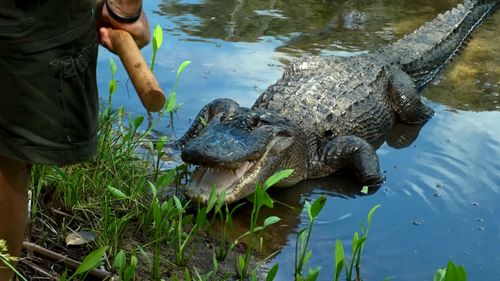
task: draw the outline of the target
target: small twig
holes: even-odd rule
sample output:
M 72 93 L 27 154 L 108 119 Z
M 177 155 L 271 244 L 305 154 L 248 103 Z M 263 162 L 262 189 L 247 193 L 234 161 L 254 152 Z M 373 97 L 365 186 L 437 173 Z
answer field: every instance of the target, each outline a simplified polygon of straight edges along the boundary
M 60 210 L 53 208 L 51 208 L 54 213 L 64 216 L 69 217 L 69 218 L 77 220 L 81 222 L 85 222 L 85 220 L 83 220 L 83 219 L 69 214 Z
M 50 279 L 50 278 L 54 277 L 51 274 L 37 265 L 25 259 L 21 259 L 20 258 L 19 263 L 31 268 L 35 271 L 41 274 Z
M 59 263 L 64 263 L 65 266 L 70 268 L 75 271 L 81 263 L 66 256 L 59 254 L 47 249 L 33 243 L 27 242 L 23 242 L 23 247 L 26 251 L 34 253 L 34 254 L 48 259 L 54 262 Z M 95 268 L 89 271 L 88 275 L 102 280 L 108 277 L 112 276 L 112 274 L 105 270 Z

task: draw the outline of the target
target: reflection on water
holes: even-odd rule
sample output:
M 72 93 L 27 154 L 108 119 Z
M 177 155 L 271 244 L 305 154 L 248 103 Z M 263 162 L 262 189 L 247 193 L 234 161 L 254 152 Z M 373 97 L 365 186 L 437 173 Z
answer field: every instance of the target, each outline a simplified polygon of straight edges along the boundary
M 434 270 L 445 265 L 450 258 L 467 268 L 469 280 L 496 280 L 499 266 L 500 222 L 497 217 L 500 210 L 500 119 L 500 12 L 481 25 L 465 49 L 422 94 L 437 113 L 422 129 L 399 124 L 377 151 L 387 182 L 371 196 L 359 196 L 357 188 L 349 178 L 334 177 L 302 183 L 292 188 L 274 190 L 273 197 L 284 204 L 266 212 L 283 217 L 282 223 L 266 233 L 266 253 L 279 251 L 272 261 L 281 263 L 277 280 L 291 280 L 296 232 L 309 223 L 302 209 L 305 200 L 311 200 L 324 193 L 328 194 L 328 201 L 313 232 L 311 266 L 323 266 L 319 280 L 332 280 L 334 241 L 342 238 L 346 249 L 350 249 L 351 236 L 373 205 L 383 204 L 374 217 L 374 224 L 365 248 L 362 271 L 364 280 L 380 280 L 392 276 L 397 280 L 431 280 Z M 145 2 L 145 8 L 152 12 L 151 23 L 159 23 L 166 28 L 165 45 L 159 52 L 155 69 L 161 84 L 167 90 L 172 88 L 177 66 L 185 59 L 194 61 L 182 75 L 178 90 L 178 101 L 183 104 L 176 117 L 177 135 L 182 134 L 202 106 L 215 98 L 226 97 L 236 99 L 244 106 L 250 106 L 261 92 L 279 78 L 284 65 L 295 57 L 308 54 L 335 55 L 351 55 L 372 50 L 396 40 L 442 12 L 457 4 L 459 0 L 390 0 L 360 1 L 306 0 L 204 0 L 158 0 Z M 123 91 L 115 95 L 116 103 L 126 104 L 127 110 L 141 112 L 138 100 Z M 108 54 L 102 52 L 100 59 L 101 72 L 106 74 Z M 236 225 L 246 225 L 244 210 L 236 221 Z M 106 88 L 107 78 L 104 74 L 99 78 L 100 88 Z M 146 58 L 152 53 L 149 46 L 145 50 Z M 159 127 L 165 134 L 170 130 Z M 126 77 L 121 76 L 123 86 Z
M 161 13 L 172 18 L 179 30 L 194 37 L 209 39 L 219 39 L 238 42 L 257 42 L 263 40 L 267 37 L 274 37 L 281 41 L 276 50 L 293 54 L 316 53 L 323 53 L 328 50 L 332 51 L 343 50 L 351 51 L 371 49 L 378 47 L 392 40 L 398 36 L 411 31 L 423 22 L 432 19 L 435 14 L 446 10 L 457 3 L 457 0 L 433 1 L 372 1 L 274 0 L 270 1 L 240 0 L 208 0 L 203 1 L 165 1 L 160 7 Z M 391 26 L 394 22 L 398 22 L 397 26 Z
M 461 52 L 460 57 L 449 65 L 445 70 L 442 76 L 436 80 L 433 87 L 423 94 L 434 101 L 445 104 L 451 108 L 476 111 L 489 110 L 500 110 L 500 32 L 497 30 L 500 25 L 500 17 L 498 13 L 480 26 L 480 31 L 474 34 L 474 40 L 470 41 L 465 49 Z

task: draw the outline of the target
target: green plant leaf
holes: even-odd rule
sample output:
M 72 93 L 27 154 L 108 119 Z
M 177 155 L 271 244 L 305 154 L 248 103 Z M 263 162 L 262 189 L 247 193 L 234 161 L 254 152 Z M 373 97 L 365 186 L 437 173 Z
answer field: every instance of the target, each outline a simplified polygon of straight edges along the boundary
M 159 177 L 156 182 L 156 186 L 161 188 L 162 187 L 168 186 L 172 184 L 175 178 L 176 172 L 176 170 L 175 169 L 171 169 Z
M 243 257 L 243 256 L 240 255 L 238 258 L 238 262 L 240 270 L 243 270 L 245 267 L 245 261 Z
M 114 197 L 118 199 L 125 199 L 128 197 L 122 191 L 110 185 L 108 185 L 107 189 L 111 194 Z
M 270 177 L 268 178 L 264 184 L 264 190 L 266 190 L 270 187 L 276 184 L 282 180 L 290 176 L 294 171 L 293 169 L 285 169 L 287 170 L 282 170 L 274 174 Z
M 335 258 L 334 277 L 334 281 L 338 281 L 340 277 L 342 270 L 344 262 L 344 251 L 342 241 L 339 239 L 336 240 L 335 251 Z
M 273 266 L 268 272 L 266 279 L 266 281 L 273 281 L 277 273 L 279 268 L 279 264 L 278 263 L 274 265 Z
M 462 266 L 458 266 L 457 269 L 457 273 L 458 281 L 466 281 L 467 279 L 467 274 L 465 268 Z
M 124 281 L 129 281 L 134 280 L 134 279 L 136 268 L 135 266 L 128 266 L 124 273 Z
M 126 256 L 124 251 L 122 250 L 120 250 L 116 256 L 114 260 L 114 267 L 120 271 L 121 271 L 125 268 L 126 264 Z
M 224 201 L 225 199 L 226 189 L 222 189 L 220 193 L 218 194 L 217 198 L 216 210 L 214 211 L 219 212 L 224 205 L 225 205 Z
M 177 71 L 176 80 L 178 80 L 180 75 L 184 70 L 184 69 L 192 62 L 188 60 L 183 62 L 182 62 L 180 66 L 179 66 Z
M 458 279 L 456 267 L 453 262 L 450 261 L 448 264 L 447 269 L 446 267 L 446 272 L 445 276 L 444 281 L 458 281 Z
M 109 81 L 108 87 L 108 91 L 110 95 L 114 94 L 115 93 L 117 89 L 117 85 L 116 80 L 113 79 Z
M 138 260 L 135 254 L 132 254 L 130 262 L 130 264 L 132 267 L 136 267 L 138 262 Z
M 353 235 L 352 244 L 352 248 L 354 254 L 354 249 L 358 246 L 359 236 L 357 230 Z
M 446 281 L 466 281 L 466 273 L 465 269 L 461 266 L 457 266 L 451 261 L 450 260 L 445 271 L 445 275 L 443 279 L 441 280 Z
M 152 193 L 153 197 L 156 197 L 158 192 L 156 187 L 152 182 L 148 182 Z
M 325 195 L 322 195 L 316 199 L 312 204 L 311 208 L 310 209 L 310 217 L 311 221 L 316 219 L 317 216 L 322 209 L 326 203 L 326 199 L 327 200 Z
M 109 61 L 111 72 L 112 76 L 114 76 L 116 74 L 117 70 L 117 66 L 113 58 L 110 58 Z
M 157 143 L 156 148 L 157 151 L 161 151 L 163 150 L 164 146 L 168 139 L 167 136 L 162 136 L 158 139 Z
M 260 204 L 264 205 L 270 208 L 273 208 L 273 201 L 267 192 L 262 190 L 261 196 L 259 201 L 259 205 Z
M 188 269 L 186 266 L 184 274 L 185 275 L 184 280 L 187 281 L 191 281 L 191 277 Z
M 369 186 L 363 186 L 361 190 L 361 193 L 366 194 L 368 194 L 369 190 Z
M 87 256 L 85 258 L 75 271 L 75 275 L 79 275 L 87 272 L 93 269 L 98 267 L 102 262 L 105 253 L 108 248 L 109 247 L 105 246 L 93 251 Z
M 139 116 L 135 118 L 134 121 L 134 128 L 136 129 L 142 124 L 144 120 L 144 116 Z
M 281 219 L 279 217 L 275 216 L 269 216 L 271 217 L 267 217 L 264 222 L 264 227 L 267 227 L 280 221 Z
M 369 225 L 371 225 L 371 221 L 375 211 L 380 207 L 382 206 L 380 204 L 375 206 L 369 211 L 367 219 Z
M 181 213 L 185 210 L 184 209 L 181 202 L 180 201 L 177 197 L 177 196 L 174 195 L 173 197 L 176 208 L 179 213 Z
M 162 27 L 158 24 L 157 24 L 154 29 L 153 36 L 153 47 L 155 51 L 159 49 L 161 47 L 163 40 L 163 31 Z
M 434 277 L 434 281 L 443 281 L 445 277 L 446 273 L 446 270 L 444 269 L 438 269 L 435 273 Z
M 157 228 L 158 228 L 161 221 L 162 217 L 161 207 L 157 199 L 155 198 L 152 203 L 153 218 Z
M 215 205 L 217 200 L 217 190 L 215 186 L 213 186 L 210 193 L 208 200 L 207 207 L 207 212 L 210 212 L 211 210 Z
M 320 269 L 321 271 L 321 267 L 318 267 L 314 269 L 309 269 L 308 272 L 307 281 L 316 281 L 319 275 Z
M 253 270 L 250 274 L 250 280 L 253 281 L 257 281 L 256 272 L 254 271 Z
M 161 211 L 163 214 L 167 214 L 172 210 L 173 206 L 173 202 L 170 198 L 169 200 L 162 202 L 161 206 L 160 207 Z
M 204 118 L 203 117 L 199 117 L 200 120 L 199 120 L 203 127 L 204 127 L 208 125 L 208 121 Z
M 60 279 L 58 280 L 61 281 L 65 281 L 69 280 L 67 278 L 67 270 L 65 270 L 61 275 Z
M 203 226 L 206 220 L 206 215 L 207 211 L 206 207 L 205 207 L 198 211 L 196 218 L 196 226 L 194 226 L 199 228 L 199 227 Z
M 176 93 L 175 91 L 171 91 L 167 99 L 164 111 L 167 112 L 173 112 L 175 108 L 176 104 Z
M 312 256 L 312 250 L 309 250 L 304 257 L 303 264 L 303 266 L 307 265 L 309 261 L 311 256 Z
M 218 270 L 218 266 L 219 267 L 216 254 L 213 254 L 212 260 L 213 266 L 213 271 L 215 274 Z

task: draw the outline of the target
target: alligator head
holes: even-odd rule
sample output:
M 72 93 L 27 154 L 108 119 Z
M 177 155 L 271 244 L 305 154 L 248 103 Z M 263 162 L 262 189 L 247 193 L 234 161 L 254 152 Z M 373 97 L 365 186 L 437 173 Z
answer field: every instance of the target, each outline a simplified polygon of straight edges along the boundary
M 283 186 L 290 186 L 305 178 L 307 166 L 306 142 L 302 131 L 292 122 L 287 119 L 271 113 L 263 112 L 241 107 L 237 107 L 229 112 L 220 113 L 213 117 L 200 133 L 189 141 L 182 150 L 181 156 L 184 162 L 197 165 L 187 192 L 191 198 L 200 198 L 202 202 L 206 202 L 213 187 L 226 190 L 225 203 L 231 203 L 246 197 L 254 192 L 256 182 L 262 183 L 277 171 L 290 168 L 296 170 L 292 176 L 280 183 Z

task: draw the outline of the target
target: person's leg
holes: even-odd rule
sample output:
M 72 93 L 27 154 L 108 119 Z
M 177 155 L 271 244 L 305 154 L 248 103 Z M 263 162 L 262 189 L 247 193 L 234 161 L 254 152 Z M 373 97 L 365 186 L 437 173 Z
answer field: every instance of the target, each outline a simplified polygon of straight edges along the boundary
M 27 193 L 30 170 L 30 165 L 19 161 L 0 156 L 0 239 L 6 240 L 9 252 L 11 256 L 19 257 L 21 253 L 22 245 L 26 223 L 27 213 Z M 12 276 L 12 271 L 3 268 L 3 264 L 0 263 L 0 281 L 8 281 Z

